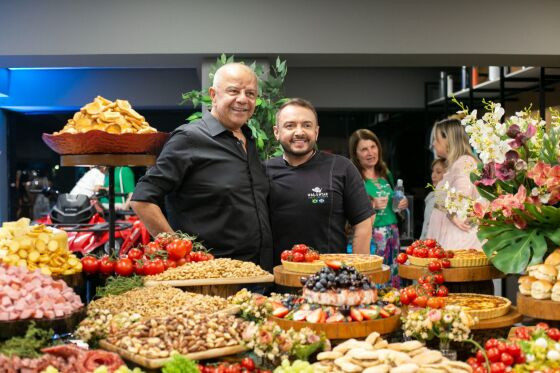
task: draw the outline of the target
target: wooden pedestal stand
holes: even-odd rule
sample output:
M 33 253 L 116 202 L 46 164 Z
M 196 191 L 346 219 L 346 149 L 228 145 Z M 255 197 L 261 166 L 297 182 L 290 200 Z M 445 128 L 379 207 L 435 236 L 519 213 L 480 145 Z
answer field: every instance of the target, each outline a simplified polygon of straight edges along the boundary
M 465 292 L 494 295 L 494 290 L 493 285 L 490 280 L 505 277 L 505 275 L 493 266 L 489 265 L 487 266 L 446 268 L 441 270 L 445 280 L 445 285 L 449 288 L 450 292 Z M 416 280 L 427 273 L 427 267 L 403 264 L 405 265 L 399 265 L 399 276 L 406 279 L 412 280 Z
M 517 295 L 517 306 L 521 314 L 537 319 L 547 320 L 552 321 L 560 321 L 560 302 L 553 301 L 549 299 L 547 300 L 541 300 L 533 298 L 530 296 L 519 293 Z

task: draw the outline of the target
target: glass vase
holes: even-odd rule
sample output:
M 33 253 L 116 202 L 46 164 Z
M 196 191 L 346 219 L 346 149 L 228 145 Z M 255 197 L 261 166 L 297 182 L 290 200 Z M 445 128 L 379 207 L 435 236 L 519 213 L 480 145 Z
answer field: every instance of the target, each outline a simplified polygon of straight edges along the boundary
M 451 349 L 450 344 L 450 340 L 448 339 L 440 339 L 439 348 L 442 355 L 450 360 L 457 360 L 457 351 L 453 349 Z

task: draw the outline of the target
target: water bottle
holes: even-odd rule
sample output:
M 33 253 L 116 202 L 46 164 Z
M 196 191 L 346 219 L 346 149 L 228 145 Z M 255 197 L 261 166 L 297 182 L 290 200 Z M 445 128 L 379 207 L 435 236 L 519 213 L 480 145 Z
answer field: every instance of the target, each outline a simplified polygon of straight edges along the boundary
M 392 204 L 392 208 L 394 212 L 398 212 L 400 211 L 399 206 L 398 208 L 400 202 L 405 196 L 404 192 L 403 181 L 402 179 L 397 179 L 397 184 L 394 190 L 394 194 Z

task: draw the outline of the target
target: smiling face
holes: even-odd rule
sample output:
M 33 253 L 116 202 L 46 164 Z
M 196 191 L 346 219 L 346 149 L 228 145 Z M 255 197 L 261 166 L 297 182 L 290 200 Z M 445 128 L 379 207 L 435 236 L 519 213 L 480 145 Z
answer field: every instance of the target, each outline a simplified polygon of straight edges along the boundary
M 224 66 L 217 71 L 213 87 L 210 87 L 209 92 L 212 99 L 212 107 L 211 114 L 230 130 L 237 130 L 245 124 L 254 113 L 257 96 L 257 80 L 255 75 L 248 67 L 236 64 Z
M 356 150 L 356 155 L 362 169 L 373 169 L 379 161 L 379 149 L 377 145 L 373 140 L 366 139 L 362 139 L 357 143 Z
M 290 105 L 283 108 L 277 117 L 277 123 L 274 129 L 275 136 L 282 146 L 287 157 L 292 157 L 301 158 L 312 154 L 318 137 L 319 127 L 314 113 L 308 108 L 296 105 Z
M 441 132 L 438 130 L 436 130 L 433 144 L 434 150 L 435 150 L 438 157 L 445 158 L 447 157 L 448 149 L 448 140 L 442 136 Z

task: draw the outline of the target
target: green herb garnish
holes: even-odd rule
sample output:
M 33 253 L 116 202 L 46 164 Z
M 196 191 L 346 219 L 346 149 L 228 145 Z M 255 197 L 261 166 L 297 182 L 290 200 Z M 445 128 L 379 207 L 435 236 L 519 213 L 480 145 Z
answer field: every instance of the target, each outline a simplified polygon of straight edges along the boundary
M 143 287 L 143 278 L 140 276 L 134 275 L 130 277 L 116 276 L 117 277 L 112 276 L 108 278 L 105 287 L 96 287 L 96 297 L 104 297 L 110 295 L 119 295 L 131 290 L 139 287 Z

